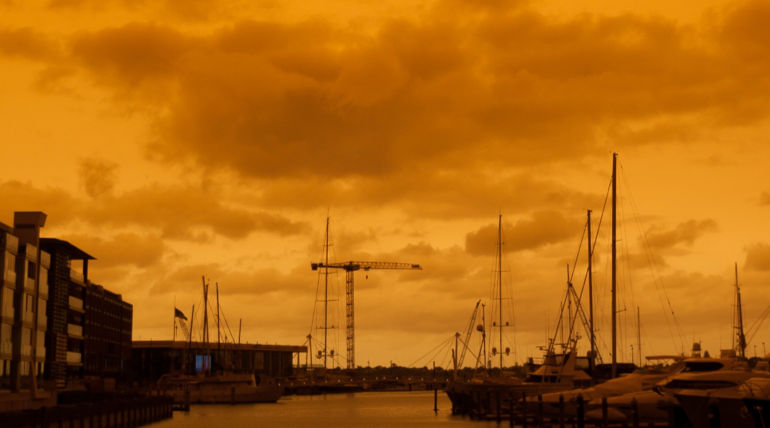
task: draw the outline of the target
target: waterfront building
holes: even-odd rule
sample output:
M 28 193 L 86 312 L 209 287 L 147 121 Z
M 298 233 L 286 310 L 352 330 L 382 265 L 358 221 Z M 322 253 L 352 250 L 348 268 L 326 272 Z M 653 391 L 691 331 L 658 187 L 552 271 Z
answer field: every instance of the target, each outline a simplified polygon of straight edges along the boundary
M 53 238 L 41 238 L 41 246 L 51 254 L 51 270 L 48 282 L 50 301 L 48 308 L 49 327 L 47 363 L 48 371 L 46 378 L 52 380 L 58 389 L 82 388 L 88 381 L 101 383 L 105 378 L 111 383 L 124 377 L 126 363 L 130 355 L 132 320 L 132 305 L 122 300 L 122 296 L 91 282 L 88 275 L 89 261 L 95 258 L 69 242 Z
M 85 303 L 84 348 L 84 378 L 94 380 L 105 379 L 124 380 L 127 374 L 127 366 L 131 355 L 132 337 L 132 320 L 133 308 L 131 304 L 123 301 L 121 295 L 112 292 L 99 285 L 88 282 L 86 289 Z
M 210 343 L 165 340 L 165 341 L 133 341 L 131 367 L 132 377 L 140 381 L 155 383 L 162 375 L 169 373 L 180 373 L 205 372 L 209 366 L 212 372 L 228 372 L 253 374 L 257 376 L 264 375 L 276 378 L 286 378 L 293 375 L 293 367 L 294 355 L 307 352 L 306 346 L 255 344 L 240 344 L 226 343 L 219 346 Z
M 12 333 L 15 322 L 14 296 L 16 287 L 16 255 L 18 251 L 18 238 L 13 234 L 10 226 L 0 223 L 0 265 L 0 271 L 2 275 L 2 282 L 0 286 L 0 391 L 11 391 L 11 367 L 13 355 L 13 346 Z
M 42 377 L 44 373 L 45 351 L 45 337 L 47 322 L 46 310 L 48 294 L 47 281 L 50 256 L 39 248 L 39 234 L 46 221 L 46 214 L 39 212 L 15 212 L 14 217 L 14 227 L 13 232 L 19 239 L 19 245 L 16 257 L 16 289 L 14 295 L 15 320 L 12 334 L 13 348 L 13 358 L 11 368 L 12 390 L 30 389 L 35 390 L 42 386 Z

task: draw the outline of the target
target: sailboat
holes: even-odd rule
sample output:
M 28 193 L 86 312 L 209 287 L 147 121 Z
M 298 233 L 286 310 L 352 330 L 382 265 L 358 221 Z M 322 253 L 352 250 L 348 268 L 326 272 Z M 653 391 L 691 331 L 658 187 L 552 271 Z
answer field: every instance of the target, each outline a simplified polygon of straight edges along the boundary
M 499 301 L 498 320 L 494 326 L 498 328 L 500 350 L 493 349 L 493 355 L 499 352 L 500 362 L 500 372 L 493 375 L 489 371 L 491 364 L 486 355 L 486 323 L 482 322 L 478 329 L 482 335 L 482 350 L 477 359 L 483 358 L 483 368 L 470 379 L 453 378 L 448 384 L 446 392 L 452 403 L 452 411 L 456 414 L 482 415 L 491 413 L 494 406 L 508 408 L 511 400 L 518 400 L 527 395 L 531 396 L 551 392 L 568 390 L 578 386 L 586 386 L 592 381 L 584 371 L 576 368 L 577 355 L 576 340 L 570 340 L 561 354 L 556 353 L 552 345 L 548 346 L 543 364 L 523 378 L 507 375 L 503 370 L 502 330 L 504 325 L 502 317 L 502 305 L 503 301 L 501 272 L 502 248 L 502 214 L 498 218 L 497 265 L 497 286 L 498 295 L 494 298 Z M 509 402 L 501 405 L 501 397 Z M 497 402 L 490 401 L 492 396 L 497 397 Z
M 491 403 L 489 399 L 490 395 L 505 395 L 511 400 L 517 400 L 526 395 L 530 396 L 564 391 L 589 386 L 593 383 L 593 379 L 583 371 L 576 368 L 577 354 L 577 338 L 572 337 L 572 326 L 565 343 L 561 344 L 562 352 L 557 354 L 555 334 L 545 348 L 546 352 L 544 363 L 531 373 L 524 379 L 501 376 L 478 376 L 469 380 L 455 379 L 447 386 L 447 393 L 453 405 L 453 413 L 470 414 L 487 411 L 494 405 L 499 407 L 500 403 Z M 616 241 L 617 154 L 613 153 L 611 184 L 612 198 L 612 276 L 611 307 L 612 319 L 611 378 L 617 378 L 621 372 L 633 370 L 632 365 L 619 364 L 617 360 L 617 322 L 616 289 L 617 266 L 616 261 Z M 589 210 L 588 215 L 587 227 L 589 238 L 588 267 L 590 310 L 590 321 L 586 320 L 589 324 L 590 336 L 589 369 L 596 369 L 595 360 L 597 355 L 593 321 L 593 300 L 591 284 L 591 268 L 592 250 Z M 583 310 L 569 280 L 566 299 L 575 298 L 577 310 Z M 501 257 L 501 222 L 498 222 L 498 257 Z M 570 316 L 570 324 L 574 321 Z
M 205 355 L 196 355 L 195 364 L 191 364 L 186 373 L 170 373 L 162 376 L 157 382 L 158 386 L 174 399 L 175 403 L 189 404 L 193 403 L 204 404 L 227 403 L 231 404 L 242 403 L 275 402 L 283 395 L 284 389 L 272 378 L 265 376 L 256 377 L 254 373 L 242 373 L 223 367 L 216 373 L 211 373 L 211 350 L 208 334 L 208 291 L 209 285 L 203 276 L 203 303 L 204 309 L 202 343 L 197 343 L 196 347 L 201 346 Z M 244 345 L 228 344 L 223 351 L 219 335 L 219 294 L 217 285 L 217 347 L 220 357 L 231 348 L 240 347 Z M 192 331 L 192 325 L 189 334 L 188 351 L 193 350 Z M 189 356 L 184 360 L 190 360 Z

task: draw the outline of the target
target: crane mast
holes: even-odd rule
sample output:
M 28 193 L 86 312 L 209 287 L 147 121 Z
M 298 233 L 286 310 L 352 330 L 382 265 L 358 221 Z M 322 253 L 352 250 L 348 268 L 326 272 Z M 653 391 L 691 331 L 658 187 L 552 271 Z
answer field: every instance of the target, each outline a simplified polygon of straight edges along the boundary
M 360 270 L 368 271 L 376 269 L 405 270 L 421 270 L 421 266 L 417 264 L 393 262 L 367 261 L 328 262 L 328 257 L 325 262 L 317 263 L 311 263 L 311 270 L 324 269 L 325 273 L 330 269 L 343 269 L 346 273 L 346 334 L 347 368 L 351 369 L 355 367 L 355 327 L 354 304 L 354 272 Z

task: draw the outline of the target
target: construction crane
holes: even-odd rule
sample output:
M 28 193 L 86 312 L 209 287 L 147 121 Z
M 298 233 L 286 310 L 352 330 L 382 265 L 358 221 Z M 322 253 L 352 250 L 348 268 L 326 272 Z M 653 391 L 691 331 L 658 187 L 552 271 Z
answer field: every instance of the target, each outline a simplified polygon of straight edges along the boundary
M 360 270 L 367 271 L 377 269 L 404 270 L 421 270 L 421 266 L 417 264 L 390 262 L 352 261 L 347 262 L 317 263 L 312 263 L 311 267 L 314 271 L 320 268 L 335 269 L 343 269 L 346 273 L 346 334 L 347 356 L 347 368 L 351 369 L 355 368 L 355 342 L 354 319 L 354 272 Z

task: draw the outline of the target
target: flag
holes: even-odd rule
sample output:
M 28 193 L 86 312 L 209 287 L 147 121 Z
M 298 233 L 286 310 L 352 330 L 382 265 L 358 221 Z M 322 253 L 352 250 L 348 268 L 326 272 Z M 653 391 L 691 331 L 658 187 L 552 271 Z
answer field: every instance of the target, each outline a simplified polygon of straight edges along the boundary
M 174 308 L 175 312 L 175 318 L 180 318 L 184 320 L 187 320 L 187 318 L 183 313 L 182 311 L 176 308 Z

